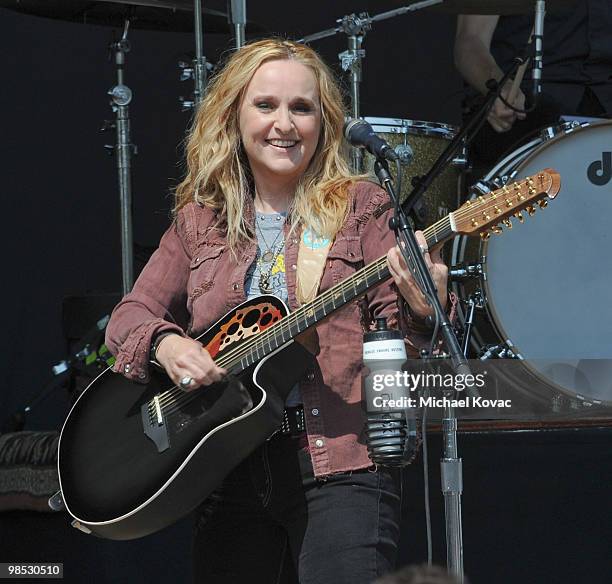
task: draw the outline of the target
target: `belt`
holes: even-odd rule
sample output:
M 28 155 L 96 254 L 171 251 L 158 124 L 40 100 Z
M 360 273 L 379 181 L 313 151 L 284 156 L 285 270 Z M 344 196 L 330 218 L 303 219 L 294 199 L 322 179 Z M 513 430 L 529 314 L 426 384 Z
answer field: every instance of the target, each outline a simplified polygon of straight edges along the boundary
M 306 431 L 304 411 L 303 405 L 299 405 L 294 407 L 286 407 L 284 411 L 283 420 L 281 425 L 280 432 L 283 435 L 298 435 Z

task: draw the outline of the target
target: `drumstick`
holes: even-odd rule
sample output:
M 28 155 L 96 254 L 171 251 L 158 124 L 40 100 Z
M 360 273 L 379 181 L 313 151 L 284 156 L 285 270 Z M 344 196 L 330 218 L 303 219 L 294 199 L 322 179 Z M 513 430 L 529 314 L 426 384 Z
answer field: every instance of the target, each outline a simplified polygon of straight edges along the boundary
M 525 73 L 530 61 L 529 57 L 523 64 L 518 67 L 517 73 L 514 79 L 509 92 L 507 99 L 508 103 L 513 103 L 513 102 L 517 95 L 522 81 Z M 534 31 L 534 27 L 531 32 L 529 42 L 532 42 Z

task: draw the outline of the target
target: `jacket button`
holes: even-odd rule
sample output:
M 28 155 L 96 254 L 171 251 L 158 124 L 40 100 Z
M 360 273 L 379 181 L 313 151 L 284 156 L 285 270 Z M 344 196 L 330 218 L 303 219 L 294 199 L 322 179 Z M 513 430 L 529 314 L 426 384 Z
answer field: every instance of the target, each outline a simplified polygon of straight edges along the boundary
M 323 447 L 324 443 L 325 442 L 321 439 L 317 439 L 315 442 L 315 446 L 319 448 Z
M 131 367 L 130 364 L 126 364 L 128 365 L 125 365 L 124 369 L 125 373 L 128 373 L 129 372 Z
M 146 378 L 146 374 L 143 372 L 141 372 L 138 377 L 141 379 L 145 379 Z
M 318 416 L 319 414 L 319 410 L 317 408 L 313 408 L 311 411 L 312 415 L 314 416 Z
M 315 377 L 315 374 L 312 372 L 311 372 L 306 375 L 306 380 L 309 381 L 313 381 Z
M 233 290 L 236 291 L 239 289 L 239 285 L 236 283 L 235 282 L 232 286 Z
M 294 272 L 297 268 L 297 267 L 294 263 L 291 267 L 291 268 Z

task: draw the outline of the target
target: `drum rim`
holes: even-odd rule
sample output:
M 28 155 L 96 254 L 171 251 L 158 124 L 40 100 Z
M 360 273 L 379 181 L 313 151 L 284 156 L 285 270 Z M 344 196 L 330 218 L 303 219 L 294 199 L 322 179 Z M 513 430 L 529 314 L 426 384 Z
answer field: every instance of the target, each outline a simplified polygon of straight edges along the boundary
M 514 179 L 526 165 L 552 145 L 572 134 L 605 126 L 612 126 L 612 120 L 603 120 L 599 122 L 587 122 L 581 125 L 559 131 L 560 125 L 543 128 L 539 137 L 509 153 L 506 157 L 494 166 L 483 180 L 490 181 L 507 175 L 506 185 Z M 583 395 L 559 384 L 547 377 L 529 362 L 528 357 L 522 354 L 520 345 L 507 334 L 490 293 L 488 262 L 488 244 L 487 240 L 481 240 L 478 250 L 478 262 L 484 257 L 482 273 L 479 279 L 480 288 L 484 297 L 485 310 L 492 328 L 502 342 L 506 343 L 532 373 L 546 385 L 586 404 L 605 405 L 612 405 L 612 400 L 603 400 Z M 459 243 L 457 248 L 461 250 L 461 261 L 463 260 L 468 237 L 464 237 L 465 243 Z M 545 134 L 548 130 L 557 130 L 551 138 Z
M 375 132 L 380 133 L 408 134 L 415 135 L 439 137 L 449 140 L 453 139 L 459 131 L 459 127 L 439 122 L 433 122 L 422 120 L 417 120 L 402 118 L 392 118 L 372 116 L 362 118 L 372 126 Z M 388 129 L 393 127 L 393 130 Z

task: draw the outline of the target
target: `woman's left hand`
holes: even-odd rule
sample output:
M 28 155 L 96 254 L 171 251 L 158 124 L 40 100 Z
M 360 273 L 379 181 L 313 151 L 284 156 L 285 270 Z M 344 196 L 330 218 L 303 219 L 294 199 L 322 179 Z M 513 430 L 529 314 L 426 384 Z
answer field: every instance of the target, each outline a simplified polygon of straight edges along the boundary
M 399 249 L 396 245 L 388 251 L 387 258 L 387 265 L 400 292 L 408 303 L 413 314 L 422 318 L 433 314 L 433 310 L 421 292 L 405 262 Z M 426 264 L 433 278 L 442 307 L 446 307 L 448 296 L 447 288 L 448 268 L 441 259 L 441 251 L 442 245 L 437 246 L 430 251 L 427 247 L 425 237 L 421 231 L 416 231 L 417 240 L 422 249 Z

